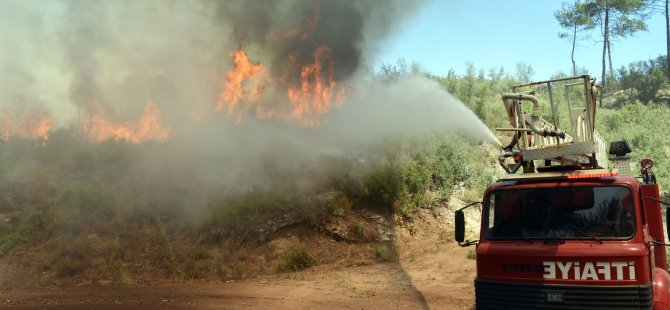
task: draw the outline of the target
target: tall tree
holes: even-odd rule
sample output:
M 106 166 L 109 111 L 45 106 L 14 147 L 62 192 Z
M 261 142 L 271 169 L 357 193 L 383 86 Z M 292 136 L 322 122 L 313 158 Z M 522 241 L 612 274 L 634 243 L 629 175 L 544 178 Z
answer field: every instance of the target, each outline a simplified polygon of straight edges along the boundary
M 592 19 L 585 13 L 583 3 L 579 0 L 572 4 L 564 2 L 562 4 L 562 8 L 554 12 L 554 15 L 561 27 L 567 31 L 558 34 L 559 37 L 570 40 L 572 44 L 571 56 L 572 66 L 572 74 L 577 76 L 577 68 L 575 58 L 575 52 L 577 45 L 580 40 L 580 34 L 583 34 L 585 31 L 593 29 L 595 26 Z
M 645 22 L 647 9 L 651 3 L 647 0 L 588 0 L 583 3 L 576 5 L 580 11 L 583 11 L 594 24 L 600 26 L 603 47 L 602 60 L 602 82 L 603 87 L 607 92 L 606 81 L 606 76 L 607 60 L 609 63 L 609 71 L 610 75 L 614 75 L 611 53 L 612 40 L 629 37 L 640 31 L 647 31 L 647 26 Z
M 663 14 L 665 18 L 666 29 L 666 59 L 670 59 L 670 19 L 669 4 L 670 0 L 652 0 L 651 9 L 655 12 Z M 666 62 L 665 73 L 667 78 L 670 79 L 670 61 Z
M 531 65 L 521 62 L 516 64 L 516 78 L 521 82 L 526 83 L 531 82 L 534 74 L 535 73 Z

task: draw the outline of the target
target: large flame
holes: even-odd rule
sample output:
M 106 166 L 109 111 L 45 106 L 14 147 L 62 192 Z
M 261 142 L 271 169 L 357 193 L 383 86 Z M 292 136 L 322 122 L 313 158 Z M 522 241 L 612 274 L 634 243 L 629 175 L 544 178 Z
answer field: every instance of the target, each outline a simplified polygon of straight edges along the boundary
M 140 119 L 136 122 L 131 122 L 120 124 L 113 123 L 104 118 L 100 112 L 92 115 L 84 114 L 83 119 L 86 130 L 89 137 L 99 141 L 112 139 L 128 141 L 134 143 L 138 143 L 149 140 L 164 141 L 168 139 L 170 135 L 170 130 L 162 127 L 160 120 L 160 112 L 157 106 L 152 102 L 148 102 Z
M 317 125 L 322 114 L 326 113 L 335 105 L 341 104 L 344 100 L 345 88 L 338 86 L 334 78 L 334 63 L 331 50 L 328 46 L 321 44 L 312 53 L 312 59 L 306 63 L 303 59 L 298 59 L 297 53 L 285 60 L 295 68 L 295 72 L 285 72 L 274 78 L 262 73 L 265 67 L 262 63 L 252 64 L 244 50 L 239 50 L 231 54 L 233 61 L 233 68 L 227 72 L 223 91 L 217 104 L 217 111 L 227 107 L 229 114 L 234 114 L 238 122 L 246 110 L 254 111 L 258 119 L 277 118 L 294 122 L 301 126 L 313 126 Z M 306 21 L 304 29 L 296 28 L 277 33 L 273 36 L 273 40 L 290 39 L 308 44 L 319 23 L 319 14 L 314 14 Z M 285 89 L 273 92 L 272 98 L 263 98 L 263 89 L 279 86 L 284 84 Z M 290 102 L 289 107 L 276 103 L 281 100 Z M 277 93 L 286 93 L 286 98 L 277 98 Z M 261 97 L 265 100 L 271 102 L 261 102 Z
M 243 49 L 235 52 L 231 53 L 234 61 L 234 68 L 227 73 L 224 90 L 217 105 L 217 110 L 222 110 L 227 104 L 229 113 L 233 112 L 235 108 L 245 96 L 245 93 L 250 93 L 256 96 L 260 96 L 260 92 L 257 86 L 250 90 L 245 90 L 243 83 L 244 80 L 263 70 L 264 66 L 261 64 L 254 65 L 249 62 L 246 52 Z
M 55 119 L 48 117 L 35 114 L 23 113 L 17 116 L 15 116 L 5 111 L 0 126 L 0 136 L 5 140 L 15 138 L 19 138 L 35 140 L 48 140 L 48 134 L 55 124 Z
M 336 83 L 333 78 L 333 69 L 334 63 L 331 57 L 331 49 L 322 44 L 313 54 L 314 59 L 314 63 L 306 65 L 302 68 L 300 76 L 300 87 L 290 87 L 288 90 L 288 96 L 294 106 L 293 116 L 297 119 L 303 120 L 310 125 L 315 125 L 315 122 L 319 115 L 327 112 L 333 104 L 333 96 L 335 91 Z M 341 103 L 339 100 L 334 103 Z

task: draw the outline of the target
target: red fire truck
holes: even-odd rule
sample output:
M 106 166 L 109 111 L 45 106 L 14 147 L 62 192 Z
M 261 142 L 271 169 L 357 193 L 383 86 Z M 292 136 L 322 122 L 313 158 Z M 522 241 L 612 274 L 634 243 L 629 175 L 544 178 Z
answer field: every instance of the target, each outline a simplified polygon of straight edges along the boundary
M 455 239 L 463 246 L 476 245 L 477 274 L 475 281 L 476 309 L 670 309 L 670 280 L 665 245 L 663 218 L 658 186 L 652 171 L 653 161 L 648 158 L 641 160 L 640 175 L 630 176 L 629 147 L 625 141 L 613 142 L 606 153 L 603 140 L 594 129 L 598 88 L 588 75 L 514 86 L 513 92 L 502 96 L 511 127 L 497 129 L 511 133 L 511 143 L 504 148 L 499 160 L 507 174 L 486 189 L 481 204 L 481 226 L 477 241 L 466 240 L 464 212 L 470 205 L 455 212 Z M 567 124 L 568 132 L 559 129 L 559 122 Z M 544 114 L 552 115 L 549 121 L 542 118 Z M 541 106 L 542 101 L 548 101 L 548 106 Z

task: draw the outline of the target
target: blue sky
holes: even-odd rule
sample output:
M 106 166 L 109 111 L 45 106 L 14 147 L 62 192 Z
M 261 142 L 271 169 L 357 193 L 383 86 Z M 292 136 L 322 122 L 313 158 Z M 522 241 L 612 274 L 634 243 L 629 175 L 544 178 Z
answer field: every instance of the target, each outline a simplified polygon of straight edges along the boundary
M 382 63 L 395 63 L 400 56 L 409 62 L 416 61 L 433 74 L 444 75 L 451 68 L 461 75 L 465 70 L 467 62 L 472 62 L 477 69 L 484 69 L 504 67 L 507 72 L 514 73 L 517 63 L 522 62 L 531 65 L 535 73 L 533 80 L 543 80 L 560 71 L 570 73 L 572 67 L 570 57 L 571 43 L 567 40 L 558 38 L 557 34 L 562 30 L 553 14 L 561 7 L 561 1 L 517 0 L 494 1 L 490 0 L 433 0 L 406 22 L 399 32 L 389 38 L 383 46 L 383 51 L 377 61 L 377 66 Z M 665 23 L 662 14 L 655 14 L 647 21 L 649 32 L 640 32 L 634 37 L 613 43 L 612 56 L 615 69 L 638 60 L 645 60 L 665 54 Z M 598 34 L 594 33 L 592 39 L 582 41 L 575 54 L 577 66 L 587 68 L 591 75 L 599 76 L 601 69 L 602 44 L 596 42 Z

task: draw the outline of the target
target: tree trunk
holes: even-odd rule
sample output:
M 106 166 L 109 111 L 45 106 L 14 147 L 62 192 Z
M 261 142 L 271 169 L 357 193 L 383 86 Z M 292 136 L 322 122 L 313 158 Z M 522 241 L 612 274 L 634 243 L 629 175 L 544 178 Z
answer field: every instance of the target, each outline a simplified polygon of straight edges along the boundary
M 609 38 L 609 7 L 605 6 L 605 11 L 604 25 L 603 34 L 603 43 L 602 66 L 602 82 L 601 80 L 604 94 L 606 91 L 606 61 L 607 49 Z M 602 106 L 602 101 L 600 102 L 601 106 Z
M 576 64 L 574 56 L 575 55 L 576 39 L 577 30 L 577 26 L 575 23 L 573 30 L 573 38 L 571 55 L 571 59 L 573 67 L 573 76 L 575 76 L 577 75 L 576 68 Z M 666 0 L 666 2 L 669 1 L 670 1 L 670 0 Z
M 608 35 L 607 46 L 608 59 L 609 69 L 609 75 L 610 77 L 614 76 L 613 66 L 612 62 L 611 51 L 611 42 L 609 41 L 609 37 Z
M 665 8 L 666 30 L 666 74 L 669 79 L 670 79 L 670 23 L 669 6 L 669 2 L 670 0 L 665 0 Z

